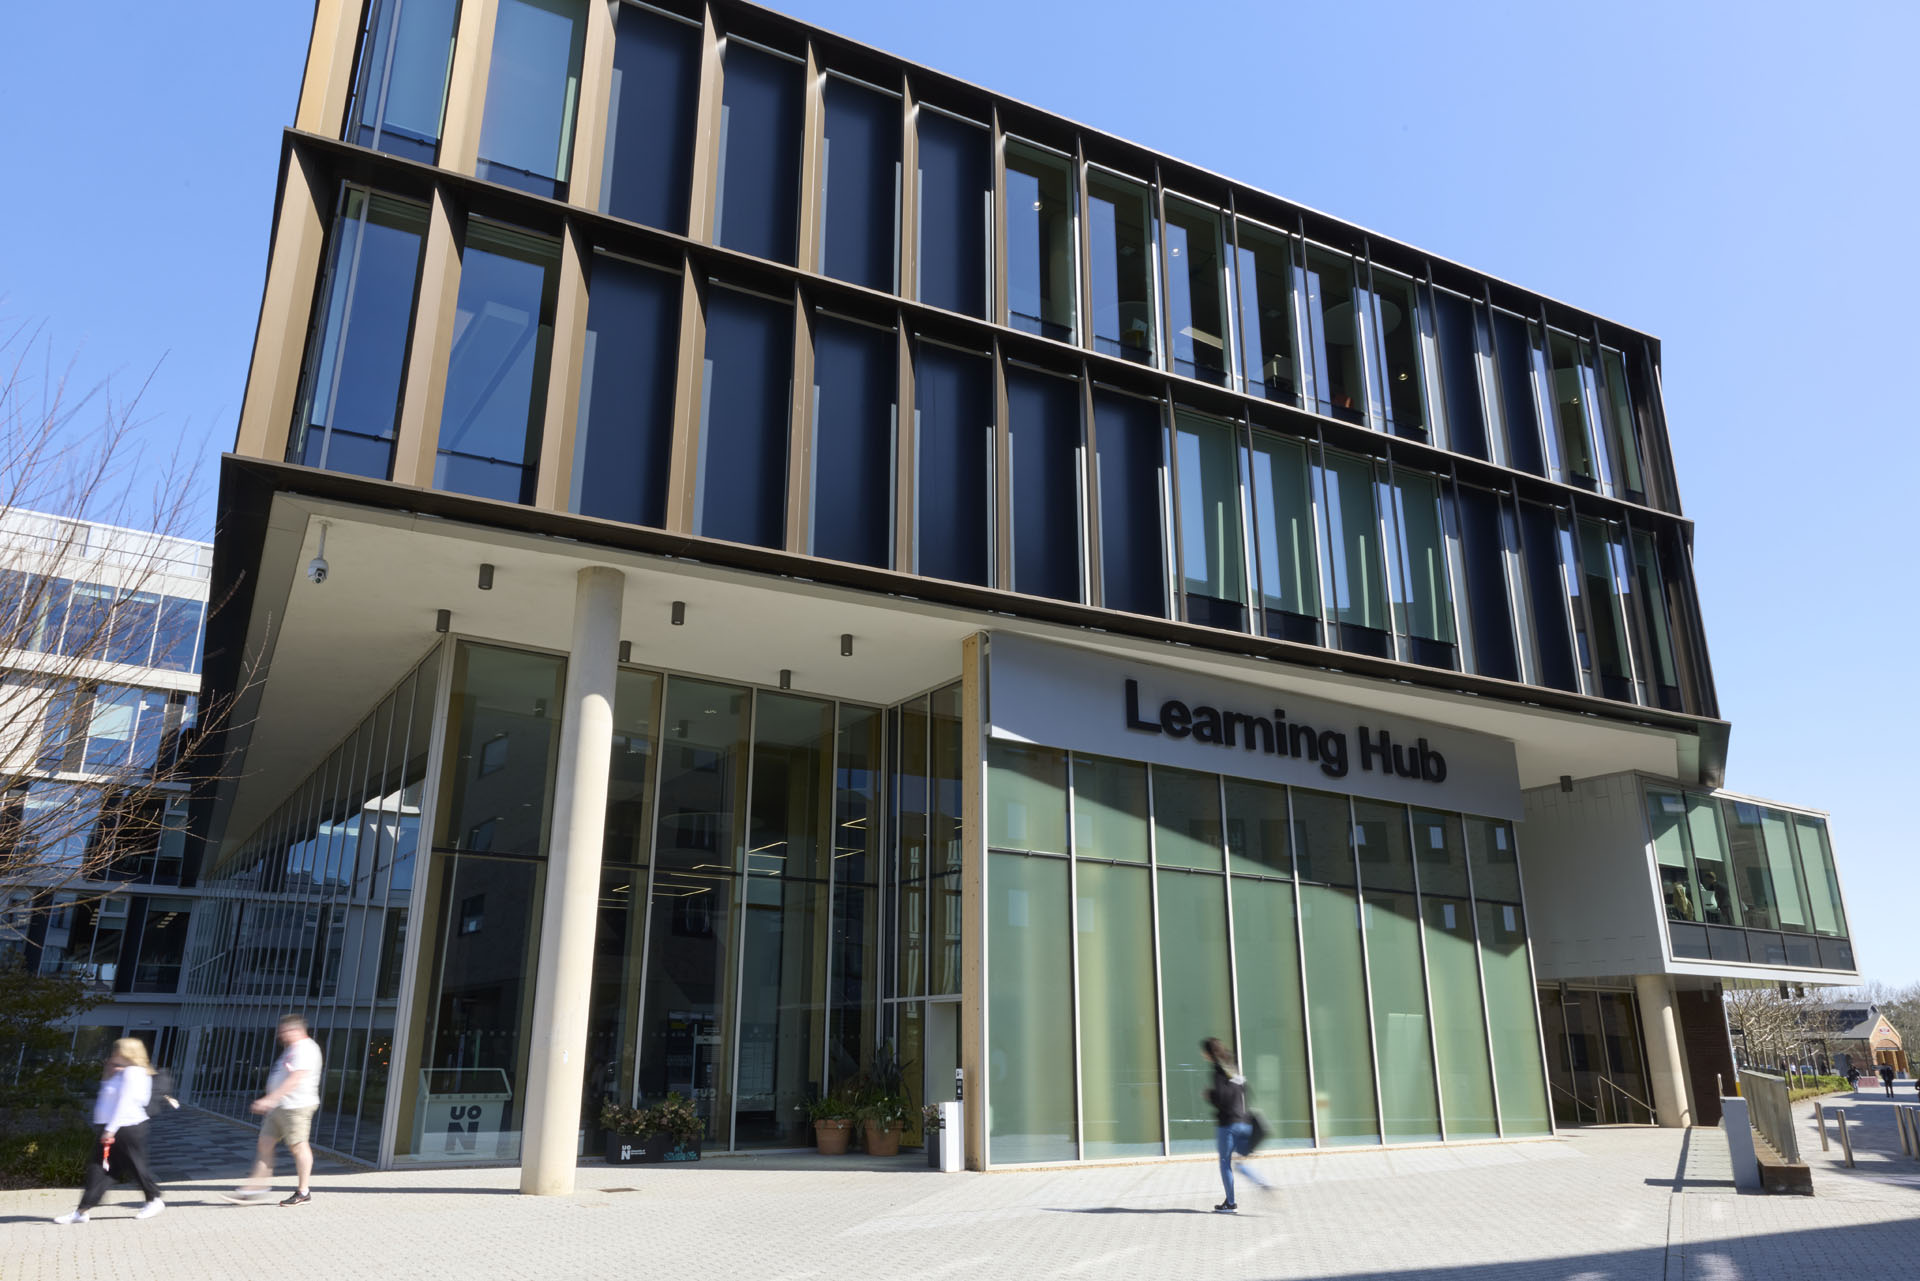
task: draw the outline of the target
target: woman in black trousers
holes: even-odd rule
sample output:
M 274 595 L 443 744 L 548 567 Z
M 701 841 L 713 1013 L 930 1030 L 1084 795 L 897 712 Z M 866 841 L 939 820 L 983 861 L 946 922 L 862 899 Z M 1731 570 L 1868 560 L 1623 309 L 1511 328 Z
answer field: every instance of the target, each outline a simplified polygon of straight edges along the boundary
M 144 1220 L 165 1210 L 161 1192 L 152 1176 L 147 1159 L 148 1117 L 147 1106 L 151 1099 L 153 1074 L 144 1043 L 134 1037 L 117 1040 L 104 1070 L 92 1117 L 99 1130 L 100 1147 L 87 1163 L 83 1193 L 77 1209 L 55 1219 L 60 1224 L 84 1224 L 112 1184 L 124 1181 L 136 1181 L 147 1200 L 134 1217 Z

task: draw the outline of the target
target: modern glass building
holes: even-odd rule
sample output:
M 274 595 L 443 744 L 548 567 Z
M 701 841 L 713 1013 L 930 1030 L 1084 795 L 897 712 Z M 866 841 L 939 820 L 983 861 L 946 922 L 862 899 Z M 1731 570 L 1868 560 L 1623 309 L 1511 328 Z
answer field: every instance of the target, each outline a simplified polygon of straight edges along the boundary
M 1675 1125 L 1718 1108 L 1691 1084 L 1727 1047 L 1700 1016 L 1726 978 L 1824 982 L 1854 974 L 1828 839 L 1792 819 L 1765 900 L 1709 895 L 1700 845 L 1675 845 L 1661 796 L 1704 797 L 1733 847 L 1744 802 L 1719 802 L 1726 752 L 1659 391 L 1660 344 L 1645 333 L 753 5 L 514 0 L 322 0 L 282 174 L 252 368 L 223 487 L 206 685 L 241 700 L 221 745 L 238 767 L 199 804 L 199 881 L 223 906 L 195 935 L 196 1098 L 238 1108 L 284 1005 L 312 1011 L 330 1062 L 321 1143 L 380 1162 L 521 1161 L 528 1191 L 565 1188 L 601 1103 L 690 1093 L 707 1119 L 709 1152 L 806 1144 L 805 1102 L 890 1052 L 923 1102 L 963 1095 L 971 1166 L 1175 1156 L 1210 1144 L 1199 1039 L 1235 1043 L 1280 1141 L 1297 1147 L 1531 1138 L 1596 1115 L 1590 1057 L 1636 1055 L 1642 1115 Z M 1627 780 L 1633 813 L 1580 867 L 1627 886 L 1609 928 L 1646 948 L 1575 957 L 1550 882 L 1583 824 L 1569 808 Z M 1633 1038 L 1565 1018 L 1584 999 L 1630 1021 Z

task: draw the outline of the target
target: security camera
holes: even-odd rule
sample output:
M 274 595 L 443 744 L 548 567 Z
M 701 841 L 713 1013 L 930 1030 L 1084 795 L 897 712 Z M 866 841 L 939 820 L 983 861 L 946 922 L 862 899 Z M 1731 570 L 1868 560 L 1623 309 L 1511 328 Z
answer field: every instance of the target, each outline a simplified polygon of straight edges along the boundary
M 322 584 L 327 580 L 330 570 L 329 564 L 325 557 L 325 545 L 327 529 L 327 523 L 323 521 L 319 526 L 318 544 L 315 556 L 309 561 L 306 572 L 308 578 L 317 585 Z

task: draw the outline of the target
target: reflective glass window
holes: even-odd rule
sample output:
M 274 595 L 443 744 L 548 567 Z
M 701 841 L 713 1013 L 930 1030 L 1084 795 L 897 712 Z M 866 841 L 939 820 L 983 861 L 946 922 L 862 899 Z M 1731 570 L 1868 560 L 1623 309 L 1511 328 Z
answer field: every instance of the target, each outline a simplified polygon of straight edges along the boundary
M 1066 342 L 1075 342 L 1078 283 L 1076 264 L 1077 197 L 1069 160 L 1028 145 L 1009 141 L 1006 150 L 1005 216 L 1007 249 L 1006 280 L 1009 323 L 1014 328 Z
M 1298 394 L 1294 367 L 1293 256 L 1288 236 L 1241 220 L 1237 230 L 1237 282 L 1243 366 L 1248 394 L 1289 404 L 1297 403 Z
M 914 349 L 916 555 L 918 572 L 926 576 L 986 585 L 992 573 L 993 369 L 989 358 L 921 340 Z
M 1169 1152 L 1213 1152 L 1216 1141 L 1215 1114 L 1207 1098 L 1212 1082 L 1212 1065 L 1199 1048 L 1206 1038 L 1217 1037 L 1229 1046 L 1236 1044 L 1232 1005 L 1233 995 L 1227 943 L 1225 877 L 1167 868 L 1157 871 L 1161 985 Z
M 1161 403 L 1096 387 L 1093 399 L 1097 457 L 1097 477 L 1100 528 L 1102 603 L 1108 608 L 1160 617 L 1167 615 L 1162 506 L 1165 439 Z
M 1146 186 L 1097 169 L 1087 170 L 1090 226 L 1093 346 L 1099 351 L 1142 363 L 1155 364 L 1158 359 L 1155 282 L 1158 224 Z
M 1414 854 L 1420 882 L 1421 906 L 1443 1117 L 1447 1139 L 1490 1138 L 1497 1134 L 1472 904 L 1469 893 L 1464 832 L 1459 816 L 1416 809 L 1412 811 Z
M 420 269 L 420 246 L 426 242 L 426 207 L 349 186 L 340 199 L 313 326 L 313 347 L 308 354 L 300 412 L 285 455 L 293 462 L 385 481 L 394 469 L 394 442 L 401 390 L 407 371 L 407 333 L 413 324 L 413 296 Z
M 372 0 L 368 16 L 348 117 L 348 139 L 358 144 L 425 163 L 434 163 L 443 120 L 447 82 L 453 54 L 458 0 Z
M 898 371 L 898 341 L 894 332 L 823 314 L 814 319 L 814 407 L 811 509 L 811 548 L 813 555 L 888 568 L 893 564 L 895 427 Z
M 1082 1055 L 1082 1112 L 1085 1127 L 1084 1154 L 1089 1159 L 1160 1155 L 1162 1150 L 1160 1104 L 1160 1043 L 1153 1011 L 1156 1001 L 1150 872 L 1144 867 L 1082 862 L 1077 866 L 1076 971 L 1079 977 L 1079 1036 Z
M 1377 267 L 1369 267 L 1371 288 L 1359 291 L 1366 304 L 1359 314 L 1367 348 L 1370 425 L 1376 430 L 1423 441 L 1428 438 L 1424 410 L 1419 352 L 1419 327 L 1422 321 L 1412 280 Z
M 1466 297 L 1438 287 L 1433 288 L 1435 348 L 1438 360 L 1438 381 L 1443 393 L 1434 407 L 1436 420 L 1444 419 L 1448 447 L 1477 458 L 1488 459 L 1488 426 L 1479 383 L 1481 362 L 1475 305 Z
M 1609 348 L 1601 347 L 1601 361 L 1604 389 L 1597 401 L 1604 427 L 1602 434 L 1614 453 L 1613 472 L 1626 497 L 1635 502 L 1644 502 L 1646 489 L 1638 437 L 1622 353 Z
M 1147 812 L 1147 773 L 1145 764 L 1076 754 L 1073 759 L 1073 812 L 1075 853 L 1081 858 L 1145 864 L 1149 859 Z
M 1844 935 L 1849 931 L 1825 820 L 1810 816 L 1795 815 L 1793 819 L 1798 855 L 1811 902 L 1815 930 L 1822 935 Z
M 823 83 L 824 128 L 821 163 L 824 183 L 821 256 L 821 270 L 828 275 L 879 290 L 896 290 L 899 258 L 898 215 L 901 194 L 902 104 L 898 98 L 830 74 Z
M 1393 614 L 1399 633 L 1409 638 L 1411 659 L 1428 666 L 1456 667 L 1452 593 L 1442 514 L 1444 498 L 1439 482 L 1430 477 L 1395 468 L 1390 486 L 1382 485 L 1382 499 L 1390 502 L 1392 542 L 1387 543 L 1392 572 L 1389 582 Z
M 1223 855 L 1223 832 L 1219 776 L 1155 765 L 1151 772 L 1155 842 L 1155 859 L 1158 866 L 1220 871 Z
M 1363 423 L 1362 366 L 1352 262 L 1351 258 L 1309 244 L 1301 272 L 1301 293 L 1305 300 L 1309 352 L 1303 371 L 1307 378 L 1306 392 L 1311 409 L 1352 423 Z
M 1230 424 L 1182 413 L 1175 418 L 1182 574 L 1189 622 L 1235 630 L 1245 630 L 1246 581 L 1239 481 L 1239 454 L 1235 428 Z
M 436 847 L 476 852 L 544 858 L 553 771 L 557 763 L 564 661 L 554 656 L 476 645 L 461 645 L 456 655 L 453 698 L 448 731 L 448 792 L 435 841 Z M 350 804 L 342 777 L 332 808 L 343 831 Z M 338 840 L 329 865 L 341 866 Z
M 1298 888 L 1308 1025 L 1316 1091 L 1319 1142 L 1327 1147 L 1379 1142 L 1379 1116 L 1374 1090 L 1374 1068 L 1357 895 L 1352 888 L 1306 883 Z
M 1426 1002 L 1419 905 L 1416 898 L 1406 808 L 1357 798 L 1354 803 L 1354 832 L 1360 871 L 1373 1029 L 1385 1137 L 1390 1141 L 1436 1141 L 1440 1136 L 1433 1064 L 1432 1030 Z
M 1261 598 L 1267 635 L 1310 643 L 1320 643 L 1319 572 L 1306 445 L 1299 442 L 1256 432 L 1252 438 L 1250 482 Z
M 702 535 L 769 547 L 784 546 L 787 490 L 788 433 L 793 342 L 791 306 L 716 285 L 708 293 L 699 480 L 693 526 Z
M 988 967 L 987 1030 L 989 1064 L 988 1157 L 994 1164 L 1073 1160 L 1079 1155 L 1076 1114 L 1067 861 L 1060 859 L 996 853 L 989 857 L 987 896 L 987 946 L 994 963 Z
M 1470 622 L 1475 672 L 1508 680 L 1523 679 L 1515 639 L 1515 621 L 1507 576 L 1506 501 L 1494 492 L 1463 485 L 1457 488 L 1466 597 L 1462 604 Z
M 1618 527 L 1582 517 L 1578 522 L 1580 545 L 1580 568 L 1592 621 L 1593 656 L 1601 692 L 1607 697 L 1632 702 L 1635 696 L 1624 603 L 1628 585 L 1625 546 Z
M 1694 921 L 1704 919 L 1704 889 L 1696 880 L 1689 859 L 1685 801 L 1681 793 L 1649 788 L 1646 796 L 1649 824 L 1666 914 L 1669 920 Z
M 1779 894 L 1783 888 L 1788 896 L 1798 899 L 1791 881 L 1784 887 L 1776 886 L 1761 827 L 1762 809 L 1748 802 L 1722 801 L 1716 811 L 1723 824 L 1742 921 L 1749 928 L 1771 930 L 1780 928 Z M 1711 829 L 1716 812 L 1712 802 L 1701 798 L 1690 807 L 1696 844 L 1701 844 L 1702 827 Z
M 469 224 L 441 417 L 434 487 L 512 502 L 532 501 L 544 414 L 558 276 L 558 245 L 548 239 L 476 220 Z
M 615 7 L 615 43 L 599 207 L 612 215 L 682 234 L 688 229 L 703 35 L 700 27 L 633 4 Z
M 1484 977 L 1495 1083 L 1504 1137 L 1551 1132 L 1538 1019 L 1538 999 L 1533 979 L 1521 904 L 1517 852 L 1509 823 L 1469 817 L 1464 822 L 1474 890 L 1482 973 Z
M 1519 528 L 1523 543 L 1528 613 L 1533 630 L 1532 642 L 1536 653 L 1542 684 L 1571 691 L 1579 690 L 1569 618 L 1567 588 L 1561 577 L 1559 535 L 1552 508 L 1524 501 L 1519 506 Z
M 1011 433 L 1014 591 L 1072 601 L 1081 599 L 1079 536 L 1080 520 L 1078 469 L 1081 443 L 1080 392 L 1077 381 L 1009 365 L 1006 378 Z
M 1499 385 L 1499 407 L 1505 430 L 1508 463 L 1515 468 L 1543 476 L 1549 474 L 1543 454 L 1532 378 L 1533 358 L 1526 321 L 1515 314 L 1495 308 L 1492 313 L 1491 327 Z
M 1167 288 L 1170 334 L 1174 373 L 1218 384 L 1227 384 L 1231 371 L 1228 353 L 1227 312 L 1224 304 L 1225 262 L 1222 246 L 1220 214 L 1215 210 L 1170 197 L 1166 200 Z
M 115 591 L 112 587 L 97 583 L 77 582 L 72 585 L 67 602 L 65 625 L 60 635 L 59 652 L 64 655 L 96 658 L 102 654 L 108 642 L 112 620 Z
M 715 241 L 726 247 L 792 265 L 796 260 L 801 157 L 805 110 L 805 80 L 803 64 L 731 39 L 725 45 L 719 168 L 715 196 Z
M 1388 612 L 1379 514 L 1376 508 L 1373 468 L 1369 460 L 1328 451 L 1314 467 L 1316 488 L 1326 524 L 1326 564 L 1323 568 L 1323 589 L 1338 629 L 1339 648 L 1391 657 L 1391 622 Z
M 1312 1092 L 1307 1068 L 1305 1007 L 1301 987 L 1293 885 L 1280 881 L 1235 875 L 1231 886 L 1239 1022 L 1237 1047 L 1250 1104 L 1262 1111 L 1270 1129 L 1270 1144 L 1287 1148 L 1312 1145 Z
M 925 107 L 916 112 L 918 172 L 916 297 L 928 304 L 984 318 L 988 309 L 988 247 L 992 192 L 991 134 L 983 127 Z
M 126 592 L 121 595 L 115 604 L 110 639 L 102 656 L 108 662 L 146 666 L 151 655 L 161 597 L 152 592 Z
M 1548 329 L 1546 343 L 1550 364 L 1543 375 L 1551 390 L 1550 399 L 1562 471 L 1557 477 L 1590 488 L 1595 487 L 1598 476 L 1587 418 L 1585 342 L 1560 331 Z
M 1633 571 L 1630 583 L 1633 610 L 1640 620 L 1641 634 L 1645 636 L 1651 678 L 1658 704 L 1671 710 L 1679 710 L 1682 704 L 1659 558 L 1651 535 L 1637 531 L 1632 535 Z
M 1068 850 L 1066 760 L 1063 753 L 1050 749 L 995 740 L 990 747 L 988 800 L 989 840 L 993 846 L 1013 850 L 1032 850 L 1066 854 Z
M 1761 810 L 1760 831 L 1768 865 L 1776 892 L 1778 925 L 1784 930 L 1810 932 L 1812 917 L 1805 886 L 1801 884 L 1793 847 L 1789 816 L 1777 809 L 1765 808 Z
M 478 150 L 477 176 L 544 196 L 564 197 L 569 173 L 586 26 L 586 0 L 497 0 L 493 43 L 486 81 L 486 97 Z
M 682 287 L 678 275 L 596 252 L 593 262 L 572 470 L 572 509 L 582 514 L 659 527 L 664 524 L 673 427 Z
M 201 628 L 203 604 L 197 600 L 168 596 L 162 600 L 156 631 L 156 642 L 151 662 L 154 667 L 177 671 L 198 670 L 195 660 Z
M 878 884 L 884 825 L 882 821 L 883 715 L 879 711 L 842 704 L 836 789 L 836 812 L 832 939 L 828 991 L 829 1089 L 847 1079 L 872 1057 L 878 1042 L 875 1023 L 881 979 L 878 943 L 880 908 Z

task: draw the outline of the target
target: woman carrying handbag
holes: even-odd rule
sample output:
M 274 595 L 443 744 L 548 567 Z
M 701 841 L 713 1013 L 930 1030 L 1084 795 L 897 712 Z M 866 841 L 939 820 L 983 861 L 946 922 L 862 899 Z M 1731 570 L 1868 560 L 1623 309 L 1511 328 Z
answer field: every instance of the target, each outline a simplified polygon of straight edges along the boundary
M 92 1118 L 99 1131 L 100 1145 L 96 1155 L 87 1164 L 83 1193 L 77 1209 L 54 1219 L 61 1224 L 85 1223 L 112 1183 L 136 1181 L 147 1199 L 134 1218 L 149 1219 L 166 1209 L 160 1189 L 151 1174 L 146 1153 L 149 1128 L 147 1108 L 152 1096 L 153 1073 L 144 1043 L 134 1037 L 117 1040 L 105 1066 Z

